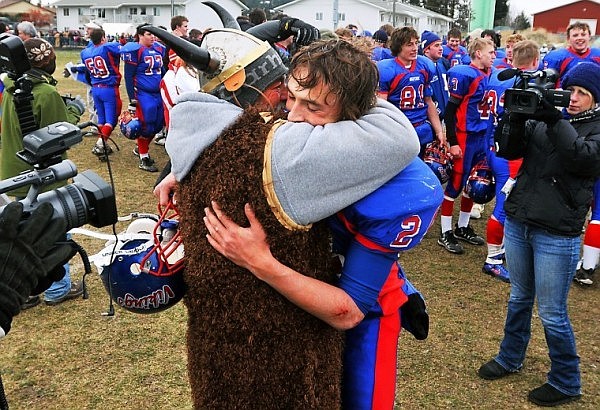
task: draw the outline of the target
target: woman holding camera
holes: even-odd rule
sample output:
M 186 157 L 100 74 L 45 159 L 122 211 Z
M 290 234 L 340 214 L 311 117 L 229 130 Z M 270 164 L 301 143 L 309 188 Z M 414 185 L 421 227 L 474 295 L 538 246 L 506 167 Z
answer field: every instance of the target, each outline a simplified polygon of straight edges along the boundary
M 531 322 L 534 299 L 538 300 L 538 313 L 543 325 L 551 363 L 551 368 L 546 383 L 529 392 L 528 399 L 537 405 L 553 406 L 577 400 L 581 397 L 581 381 L 574 334 L 567 311 L 567 297 L 575 273 L 580 250 L 582 227 L 591 204 L 594 181 L 600 174 L 600 71 L 597 64 L 581 63 L 570 70 L 562 79 L 563 88 L 571 91 L 570 103 L 564 114 L 544 100 L 540 108 L 529 119 L 512 113 L 495 134 L 501 148 L 497 155 L 511 159 L 522 155 L 523 163 L 512 187 L 507 187 L 505 237 L 506 259 L 511 276 L 511 289 L 503 338 L 498 355 L 479 368 L 479 376 L 488 380 L 495 380 L 519 371 L 522 367 L 531 333 Z M 510 148 L 502 152 L 502 147 Z

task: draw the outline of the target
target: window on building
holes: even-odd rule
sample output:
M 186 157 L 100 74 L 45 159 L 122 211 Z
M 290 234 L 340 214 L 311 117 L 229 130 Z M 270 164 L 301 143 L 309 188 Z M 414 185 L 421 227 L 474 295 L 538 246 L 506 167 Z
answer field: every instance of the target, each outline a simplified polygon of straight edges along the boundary
M 78 8 L 78 16 L 85 15 L 85 13 L 84 9 L 80 8 Z
M 322 21 L 323 19 L 323 13 L 321 12 L 317 12 L 316 15 L 315 19 L 318 21 Z
M 160 16 L 160 8 L 158 7 L 153 7 L 153 15 L 156 16 Z
M 140 15 L 146 15 L 146 7 L 140 7 Z
M 105 9 L 103 8 L 99 8 L 101 9 L 97 9 L 97 17 L 101 18 L 105 18 L 106 12 L 105 14 Z
M 129 14 L 132 15 L 137 15 L 138 13 L 138 9 L 134 7 L 133 7 L 129 9 Z
M 345 13 L 338 13 L 338 21 L 345 21 Z
M 63 16 L 69 16 L 70 14 L 70 9 L 68 8 L 64 8 L 63 11 Z

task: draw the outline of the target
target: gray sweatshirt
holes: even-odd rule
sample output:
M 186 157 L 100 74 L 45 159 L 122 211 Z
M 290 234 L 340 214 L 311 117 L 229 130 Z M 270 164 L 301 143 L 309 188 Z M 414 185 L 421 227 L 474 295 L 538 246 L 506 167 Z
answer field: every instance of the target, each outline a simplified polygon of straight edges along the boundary
M 313 126 L 307 123 L 287 122 L 275 130 L 270 148 L 270 168 L 267 173 L 272 177 L 273 190 L 283 212 L 298 226 L 307 226 L 341 210 L 372 192 L 396 175 L 417 156 L 420 146 L 415 130 L 402 112 L 384 100 L 378 99 L 377 105 L 356 121 L 341 121 L 320 126 Z M 179 96 L 170 114 L 171 119 L 166 148 L 172 162 L 172 171 L 179 182 L 183 179 L 204 150 L 213 143 L 224 130 L 235 122 L 242 112 L 241 108 L 206 93 L 188 93 Z

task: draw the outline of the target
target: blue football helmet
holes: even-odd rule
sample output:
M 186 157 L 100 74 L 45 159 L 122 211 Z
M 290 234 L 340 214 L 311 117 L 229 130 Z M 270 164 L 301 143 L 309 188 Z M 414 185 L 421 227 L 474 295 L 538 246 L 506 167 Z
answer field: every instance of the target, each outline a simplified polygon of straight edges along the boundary
M 119 125 L 122 135 L 129 139 L 134 140 L 138 138 L 141 134 L 141 123 L 134 113 L 131 113 L 128 109 L 121 114 L 119 121 Z
M 495 179 L 486 159 L 484 158 L 478 162 L 472 169 L 465 187 L 465 192 L 475 203 L 482 204 L 490 202 L 495 197 Z
M 442 145 L 436 140 L 426 145 L 423 161 L 427 164 L 437 177 L 441 184 L 443 184 L 449 181 L 452 171 L 452 162 L 448 155 L 446 145 Z
M 178 211 L 172 203 L 159 215 L 147 215 L 131 223 L 125 233 L 119 234 L 117 243 L 113 240 L 108 242 L 104 249 L 93 258 L 106 290 L 113 301 L 126 310 L 143 314 L 160 312 L 174 305 L 181 300 L 186 290 L 183 277 L 184 257 L 182 241 L 178 227 Z

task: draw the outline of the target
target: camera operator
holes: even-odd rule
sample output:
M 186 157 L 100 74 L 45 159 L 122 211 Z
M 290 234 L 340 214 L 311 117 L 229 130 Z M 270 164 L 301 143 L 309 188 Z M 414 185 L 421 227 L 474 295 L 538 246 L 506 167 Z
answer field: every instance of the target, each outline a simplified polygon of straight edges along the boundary
M 31 67 L 25 74 L 32 86 L 32 95 L 31 108 L 37 127 L 41 128 L 60 121 L 67 121 L 73 124 L 78 122 L 85 109 L 85 104 L 81 98 L 69 99 L 66 104 L 56 89 L 57 82 L 52 76 L 56 67 L 56 58 L 53 48 L 47 41 L 37 38 L 25 40 L 24 44 Z M 16 153 L 23 149 L 23 136 L 15 99 L 17 88 L 11 78 L 5 77 L 3 80 L 5 87 L 2 104 L 2 123 L 1 134 L 2 148 L 0 156 L 0 178 L 5 180 L 31 168 L 27 163 L 16 157 Z M 66 264 L 66 273 L 62 279 L 51 286 L 45 293 L 44 297 L 47 304 L 54 305 L 82 294 L 83 290 L 80 283 L 71 283 L 68 266 Z M 27 195 L 28 186 L 8 192 L 19 200 Z M 24 304 L 23 308 L 29 308 L 39 303 L 39 297 L 33 297 Z M 67 184 L 66 180 L 59 183 L 47 186 L 45 190 L 51 190 Z
M 545 100 L 541 101 L 542 107 L 528 118 L 510 113 L 508 122 L 501 122 L 495 137 L 501 148 L 498 155 L 511 159 L 523 155 L 523 162 L 515 181 L 506 198 L 505 244 L 507 265 L 510 272 L 511 289 L 503 338 L 498 355 L 479 368 L 479 376 L 488 380 L 495 380 L 519 371 L 522 367 L 531 333 L 531 323 L 534 300 L 538 301 L 538 313 L 543 325 L 551 363 L 546 383 L 529 392 L 528 399 L 539 406 L 553 406 L 577 400 L 581 397 L 581 380 L 574 334 L 567 311 L 567 298 L 579 257 L 582 228 L 591 203 L 594 183 L 600 174 L 600 71 L 595 63 L 583 62 L 570 69 L 562 80 L 563 88 L 571 91 L 570 102 L 566 110 L 566 116 Z M 504 150 L 504 138 L 512 140 L 511 149 Z
M 56 243 L 66 235 L 66 222 L 63 218 L 52 219 L 54 209 L 50 203 L 43 203 L 33 211 L 28 219 L 23 219 L 23 205 L 16 201 L 8 204 L 0 215 L 0 338 L 6 335 L 11 328 L 12 318 L 21 311 L 21 306 L 30 295 L 41 293 L 50 286 L 52 282 L 59 280 L 66 274 L 62 265 L 73 257 L 76 251 L 71 245 Z

